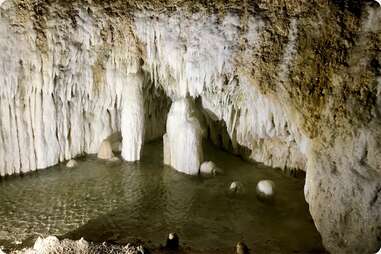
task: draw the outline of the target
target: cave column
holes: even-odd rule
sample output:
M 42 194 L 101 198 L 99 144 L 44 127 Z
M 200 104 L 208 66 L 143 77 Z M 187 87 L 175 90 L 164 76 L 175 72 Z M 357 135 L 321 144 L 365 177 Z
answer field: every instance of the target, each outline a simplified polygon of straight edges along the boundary
M 136 161 L 140 160 L 141 152 L 144 141 L 144 102 L 143 91 L 144 75 L 141 69 L 134 73 L 129 73 L 127 76 L 127 80 L 123 97 L 122 107 L 121 114 L 121 123 L 122 145 L 122 156 L 124 160 L 129 161 Z
M 194 103 L 189 98 L 183 98 L 173 102 L 167 120 L 167 133 L 163 136 L 164 154 L 164 163 L 171 166 L 178 171 L 191 175 L 195 175 L 199 173 L 200 164 L 203 162 L 203 156 L 202 143 L 203 131 L 200 122 L 195 113 Z

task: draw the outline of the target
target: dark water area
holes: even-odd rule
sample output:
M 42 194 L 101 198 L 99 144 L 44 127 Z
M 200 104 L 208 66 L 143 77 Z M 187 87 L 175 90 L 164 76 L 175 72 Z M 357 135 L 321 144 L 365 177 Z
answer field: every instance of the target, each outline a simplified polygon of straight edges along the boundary
M 215 177 L 187 176 L 162 164 L 162 145 L 159 141 L 145 145 L 142 160 L 137 163 L 124 162 L 119 165 L 110 165 L 91 156 L 79 161 L 79 166 L 73 170 L 60 165 L 23 176 L 0 180 L 0 243 L 6 250 L 19 249 L 32 244 L 38 236 L 54 235 L 76 239 L 83 237 L 87 240 L 99 242 L 108 241 L 123 244 L 141 239 L 148 247 L 155 248 L 164 243 L 168 232 L 177 232 L 183 246 L 206 252 L 218 249 L 217 253 L 231 253 L 236 242 L 242 239 L 256 253 L 322 253 L 323 249 L 320 236 L 314 225 L 303 196 L 304 179 L 291 177 L 278 170 L 258 164 L 245 162 L 239 158 L 212 147 L 206 149 L 206 159 L 214 161 L 226 173 Z M 257 182 L 264 179 L 274 180 L 276 187 L 276 195 L 273 203 L 263 203 L 256 198 L 255 189 Z M 243 184 L 245 193 L 239 195 L 230 195 L 228 189 L 231 181 L 239 181 Z

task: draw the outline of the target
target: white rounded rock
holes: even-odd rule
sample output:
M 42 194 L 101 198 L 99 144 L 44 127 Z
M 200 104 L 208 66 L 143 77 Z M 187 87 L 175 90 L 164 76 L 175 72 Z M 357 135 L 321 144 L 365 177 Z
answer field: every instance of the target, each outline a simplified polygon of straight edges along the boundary
M 233 193 L 243 193 L 243 187 L 242 183 L 238 182 L 239 181 L 235 181 L 231 183 L 229 189 L 230 192 Z
M 78 166 L 78 163 L 73 159 L 72 159 L 68 161 L 66 165 L 67 168 L 74 168 Z
M 200 173 L 203 174 L 214 174 L 215 168 L 217 167 L 215 163 L 211 161 L 205 161 L 207 162 L 203 162 L 200 167 Z
M 257 185 L 256 190 L 258 197 L 262 198 L 269 199 L 273 198 L 275 194 L 275 184 L 273 181 L 269 180 L 260 180 Z

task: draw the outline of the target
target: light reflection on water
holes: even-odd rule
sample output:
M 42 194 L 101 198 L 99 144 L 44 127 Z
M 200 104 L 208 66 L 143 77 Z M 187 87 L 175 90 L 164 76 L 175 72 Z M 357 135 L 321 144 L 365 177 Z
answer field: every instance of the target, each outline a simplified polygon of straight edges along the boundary
M 209 147 L 206 152 L 206 158 L 212 160 L 225 171 L 224 175 L 211 178 L 194 177 L 183 175 L 162 164 L 162 146 L 159 141 L 145 146 L 142 161 L 138 163 L 126 163 L 112 167 L 92 157 L 80 162 L 77 169 L 67 169 L 61 165 L 24 176 L 0 181 L 0 244 L 8 248 L 15 248 L 14 240 L 22 240 L 24 244 L 31 244 L 38 235 L 64 235 L 76 238 L 84 235 L 86 239 L 99 241 L 110 240 L 123 243 L 136 239 L 150 240 L 150 245 L 157 246 L 162 243 L 167 233 L 174 231 L 180 235 L 183 244 L 201 249 L 230 249 L 239 240 L 243 240 L 258 253 L 289 253 L 295 251 L 303 253 L 321 249 L 321 240 L 313 224 L 303 197 L 303 188 L 304 180 L 286 176 L 279 171 L 257 164 L 249 164 L 238 158 Z M 273 204 L 265 204 L 257 200 L 255 194 L 256 183 L 263 179 L 272 179 L 277 185 L 277 195 Z M 244 183 L 246 194 L 239 196 L 229 196 L 227 190 L 232 180 Z

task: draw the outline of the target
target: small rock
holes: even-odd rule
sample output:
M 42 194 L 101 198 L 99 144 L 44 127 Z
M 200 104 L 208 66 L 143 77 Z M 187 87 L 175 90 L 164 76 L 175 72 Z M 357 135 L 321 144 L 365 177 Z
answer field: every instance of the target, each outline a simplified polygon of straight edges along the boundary
M 238 242 L 236 245 L 236 254 L 249 254 L 249 249 L 246 245 L 246 244 L 242 242 Z
M 176 233 L 170 233 L 168 236 L 166 244 L 166 247 L 167 249 L 176 250 L 179 248 L 179 239 Z
M 242 183 L 238 182 L 239 181 L 235 181 L 231 183 L 229 189 L 230 192 L 234 194 L 238 194 L 243 193 L 243 187 Z
M 73 159 L 72 159 L 68 161 L 66 165 L 67 168 L 74 168 L 78 166 L 78 163 Z
M 275 184 L 273 181 L 269 180 L 260 180 L 262 181 L 258 182 L 256 189 L 257 195 L 259 198 L 264 199 L 271 199 L 274 197 L 275 193 Z
M 218 168 L 214 162 L 210 161 L 207 161 L 202 163 L 200 169 L 200 173 L 206 175 L 214 175 L 221 174 L 222 172 L 222 170 Z

